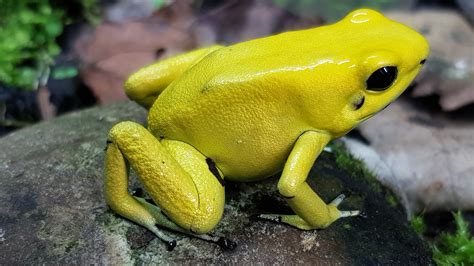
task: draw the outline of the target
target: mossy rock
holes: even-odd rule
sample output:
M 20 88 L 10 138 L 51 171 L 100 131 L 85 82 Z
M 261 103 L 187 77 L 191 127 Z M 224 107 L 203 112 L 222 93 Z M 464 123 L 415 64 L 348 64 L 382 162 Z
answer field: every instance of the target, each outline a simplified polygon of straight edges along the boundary
M 343 146 L 337 142 L 332 144 L 332 152 L 324 152 L 318 159 L 310 174 L 309 183 L 326 202 L 343 192 L 351 194 L 342 204 L 341 209 L 359 209 L 365 211 L 365 216 L 341 219 L 325 230 L 301 231 L 285 225 L 250 219 L 253 213 L 290 213 L 291 211 L 276 191 L 277 176 L 263 182 L 239 184 L 230 182 L 226 186 L 226 203 L 224 216 L 214 233 L 228 237 L 239 244 L 234 251 L 223 251 L 216 245 L 178 234 L 167 232 L 176 237 L 178 244 L 174 251 L 168 252 L 165 246 L 147 230 L 112 213 L 104 203 L 102 190 L 104 150 L 107 131 L 116 123 L 125 119 L 145 123 L 146 111 L 133 103 L 124 103 L 105 107 L 99 107 L 53 119 L 13 133 L 0 139 L 0 263 L 5 264 L 78 264 L 182 263 L 312 263 L 365 265 L 370 264 L 432 264 L 431 253 L 429 249 L 407 223 L 405 213 L 391 192 L 381 186 L 359 161 L 347 154 Z M 131 190 L 141 187 L 132 173 Z

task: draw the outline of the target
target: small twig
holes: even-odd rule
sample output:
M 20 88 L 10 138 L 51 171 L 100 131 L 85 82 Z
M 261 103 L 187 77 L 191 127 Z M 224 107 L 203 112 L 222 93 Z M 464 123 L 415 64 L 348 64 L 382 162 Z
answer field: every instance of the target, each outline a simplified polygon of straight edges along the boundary
M 37 98 L 38 104 L 42 119 L 45 120 L 52 118 L 56 116 L 56 109 L 54 105 L 50 103 L 50 93 L 47 87 L 43 86 L 38 89 L 37 94 Z

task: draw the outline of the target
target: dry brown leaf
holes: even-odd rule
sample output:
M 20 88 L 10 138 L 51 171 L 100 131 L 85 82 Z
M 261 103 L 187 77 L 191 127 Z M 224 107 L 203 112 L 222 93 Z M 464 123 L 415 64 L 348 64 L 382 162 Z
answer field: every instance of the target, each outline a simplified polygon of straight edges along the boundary
M 426 96 L 434 94 L 440 95 L 440 104 L 444 111 L 452 111 L 474 102 L 474 33 L 473 29 L 467 21 L 455 11 L 447 10 L 424 10 L 416 12 L 408 13 L 394 12 L 386 14 L 391 18 L 404 23 L 416 29 L 426 37 L 430 44 L 431 52 L 426 64 L 425 69 L 419 80 L 419 85 L 413 92 L 413 97 Z
M 184 30 L 176 29 L 165 24 L 148 21 L 133 22 L 125 22 L 120 24 L 106 23 L 98 26 L 92 36 L 85 36 L 78 41 L 76 46 L 80 59 L 85 63 L 81 70 L 84 81 L 92 90 L 101 104 L 113 102 L 125 99 L 125 95 L 123 91 L 123 83 L 129 74 L 137 70 L 141 67 L 154 62 L 157 58 L 157 54 L 162 54 L 163 49 L 166 51 L 164 56 L 183 51 L 192 47 L 192 39 L 188 33 Z
M 114 76 L 102 70 L 97 68 L 90 67 L 88 68 L 84 68 L 81 72 L 84 78 L 84 82 L 92 89 L 98 101 L 102 104 L 106 104 L 125 100 L 126 96 L 123 87 L 124 79 L 121 77 Z

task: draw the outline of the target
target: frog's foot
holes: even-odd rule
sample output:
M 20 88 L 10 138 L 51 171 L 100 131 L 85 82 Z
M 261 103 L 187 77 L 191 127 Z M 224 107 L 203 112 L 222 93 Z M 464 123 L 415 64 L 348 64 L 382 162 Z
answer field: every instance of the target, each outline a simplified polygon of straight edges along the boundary
M 166 244 L 167 248 L 168 251 L 172 251 L 176 246 L 177 244 L 176 240 L 169 237 L 160 231 L 156 226 L 152 225 L 148 226 L 146 226 L 148 230 L 152 231 L 156 236 Z
M 227 238 L 220 236 L 216 236 L 209 234 L 203 234 L 199 235 L 195 234 L 187 234 L 194 237 L 219 245 L 222 249 L 227 250 L 234 250 L 237 246 L 236 242 L 233 241 Z
M 260 219 L 267 220 L 279 223 L 283 223 L 288 224 L 299 229 L 304 230 L 320 229 L 325 228 L 331 224 L 331 223 L 340 218 L 356 216 L 360 215 L 360 211 L 356 210 L 348 210 L 350 211 L 338 210 L 337 208 L 346 197 L 344 194 L 341 194 L 338 196 L 326 206 L 328 211 L 327 212 L 330 217 L 329 221 L 325 223 L 311 225 L 298 215 L 291 215 L 269 214 L 262 214 L 255 216 Z
M 340 214 L 340 218 L 347 217 L 357 216 L 360 215 L 361 212 L 358 210 L 351 210 L 347 211 L 339 210 Z M 342 193 L 339 195 L 328 204 L 337 207 L 339 206 L 346 197 L 345 194 Z
M 271 221 L 277 223 L 281 223 L 288 224 L 299 229 L 303 230 L 307 230 L 318 229 L 310 225 L 300 217 L 296 215 L 292 215 L 270 214 L 260 214 L 256 216 L 256 218 L 264 220 Z
M 154 218 L 157 226 L 163 227 L 180 233 L 213 243 L 219 245 L 222 249 L 227 250 L 232 250 L 236 248 L 236 243 L 231 240 L 221 236 L 216 236 L 209 234 L 196 234 L 192 232 L 186 230 L 182 228 L 177 225 L 167 217 L 165 213 L 157 206 L 149 202 L 145 199 L 140 197 L 134 197 Z M 168 250 L 172 250 L 176 245 L 176 241 L 168 238 L 163 239 L 163 234 L 154 226 L 155 229 L 149 229 L 153 232 L 168 245 Z

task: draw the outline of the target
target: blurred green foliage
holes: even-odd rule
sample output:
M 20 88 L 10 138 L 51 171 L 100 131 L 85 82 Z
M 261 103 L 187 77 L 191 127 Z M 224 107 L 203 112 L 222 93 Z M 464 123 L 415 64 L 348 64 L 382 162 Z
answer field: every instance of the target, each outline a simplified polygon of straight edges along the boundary
M 161 8 L 162 7 L 166 4 L 166 0 L 152 0 L 153 6 L 155 10 L 156 8 L 156 10 Z
M 0 82 L 15 87 L 25 89 L 36 89 L 41 82 L 45 82 L 49 75 L 49 68 L 54 62 L 53 58 L 60 53 L 60 48 L 55 39 L 62 33 L 64 27 L 67 23 L 71 23 L 75 19 L 69 18 L 66 5 L 74 5 L 79 6 L 82 10 L 80 15 L 89 22 L 95 24 L 99 21 L 97 0 L 89 0 L 63 1 L 53 5 L 50 0 L 0 0 Z
M 73 67 L 67 66 L 63 67 L 60 67 L 53 70 L 52 75 L 53 78 L 58 80 L 62 79 L 66 79 L 74 77 L 78 75 L 78 69 Z
M 36 87 L 41 76 L 47 72 L 47 68 L 52 64 L 54 56 L 60 53 L 60 49 L 55 40 L 63 30 L 62 17 L 64 13 L 60 10 L 55 10 L 51 8 L 48 0 L 23 0 L 18 1 L 10 0 L 0 0 L 0 81 L 6 84 L 27 89 L 32 89 Z
M 100 20 L 100 9 L 98 4 L 98 0 L 75 0 L 78 1 L 81 6 L 82 10 L 82 15 L 90 24 L 95 25 L 99 24 Z

